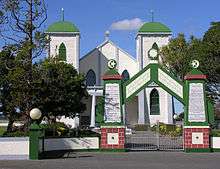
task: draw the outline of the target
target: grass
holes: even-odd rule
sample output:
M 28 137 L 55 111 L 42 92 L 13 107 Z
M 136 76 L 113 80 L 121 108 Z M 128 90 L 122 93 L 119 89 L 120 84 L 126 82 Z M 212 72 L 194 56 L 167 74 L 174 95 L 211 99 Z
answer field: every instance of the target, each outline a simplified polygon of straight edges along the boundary
M 6 127 L 4 127 L 0 126 L 0 138 L 6 130 Z

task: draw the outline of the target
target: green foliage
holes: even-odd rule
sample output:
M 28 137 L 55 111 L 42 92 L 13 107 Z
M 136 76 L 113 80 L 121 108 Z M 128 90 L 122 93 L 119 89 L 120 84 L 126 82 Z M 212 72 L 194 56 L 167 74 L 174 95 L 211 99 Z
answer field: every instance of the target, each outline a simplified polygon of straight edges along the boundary
M 181 136 L 183 132 L 183 130 L 182 126 L 181 126 L 170 124 L 159 123 L 159 133 L 163 135 L 171 136 L 172 137 Z M 153 131 L 158 131 L 158 125 L 154 125 L 151 129 Z
M 96 123 L 100 124 L 103 123 L 104 123 L 104 97 L 99 97 L 97 102 L 96 109 Z
M 100 137 L 100 134 L 90 130 L 79 130 L 78 135 L 78 137 Z M 72 135 L 75 136 L 76 138 L 76 135 Z
M 21 131 L 8 132 L 6 131 L 3 135 L 3 137 L 28 137 L 29 136 L 29 132 Z
M 34 66 L 37 71 L 36 75 L 36 79 L 39 79 L 39 74 L 41 75 L 40 82 L 35 84 L 39 87 L 36 87 L 36 94 L 34 97 L 34 105 L 39 107 L 43 112 L 45 116 L 49 117 L 50 115 L 57 116 L 75 117 L 76 113 L 81 113 L 86 109 L 85 105 L 81 100 L 87 97 L 87 92 L 84 83 L 84 77 L 82 74 L 78 74 L 72 65 L 64 62 L 61 62 L 56 59 L 47 59 L 43 62 Z
M 176 38 L 172 39 L 168 45 L 162 48 L 163 61 L 167 67 L 173 74 L 177 76 L 182 80 L 186 74 L 191 70 L 190 62 L 195 59 L 199 60 L 200 64 L 199 68 L 204 74 L 208 75 L 208 85 L 207 92 L 211 95 L 213 99 L 218 100 L 220 97 L 219 91 L 220 75 L 220 22 L 212 22 L 211 26 L 202 39 L 197 39 L 192 36 L 189 41 L 186 40 L 183 34 L 179 34 Z
M 49 137 L 54 136 L 52 137 L 61 136 L 66 136 L 68 134 L 69 130 L 68 125 L 67 127 L 64 123 L 58 122 L 54 123 L 48 124 L 41 124 L 41 127 L 44 129 L 45 133 L 45 137 Z
M 0 137 L 3 136 L 4 132 L 5 134 L 6 128 L 5 127 L 0 127 Z
M 59 122 L 54 122 L 56 123 L 46 124 L 41 124 L 41 127 L 44 129 L 45 133 L 45 137 L 48 138 L 52 138 L 69 137 L 100 137 L 100 134 L 97 133 L 90 130 L 85 130 L 71 129 L 63 123 Z
M 44 116 L 50 117 L 51 115 L 55 116 L 59 116 L 74 117 L 76 113 L 82 113 L 85 109 L 85 105 L 82 101 L 87 95 L 86 89 L 84 83 L 84 76 L 77 73 L 73 66 L 64 62 L 60 62 L 55 59 L 47 59 L 44 61 L 39 63 L 35 63 L 32 67 L 31 72 L 31 83 L 29 80 L 30 72 L 27 65 L 20 61 L 24 59 L 26 52 L 27 51 L 23 50 L 19 53 L 15 57 L 13 53 L 13 49 L 8 47 L 9 48 L 4 48 L 2 52 L 0 52 L 0 103 L 1 103 L 0 110 L 9 120 L 9 124 L 8 131 L 10 132 L 12 129 L 12 125 L 14 121 L 21 117 L 22 119 L 26 121 L 26 131 L 28 126 L 29 121 L 29 112 L 33 107 L 37 107 L 41 109 Z
M 136 126 L 135 124 L 134 130 L 137 131 L 146 131 L 151 127 L 149 125 L 141 124 L 137 124 Z
M 220 130 L 212 130 L 211 132 L 211 136 L 218 137 L 220 137 Z

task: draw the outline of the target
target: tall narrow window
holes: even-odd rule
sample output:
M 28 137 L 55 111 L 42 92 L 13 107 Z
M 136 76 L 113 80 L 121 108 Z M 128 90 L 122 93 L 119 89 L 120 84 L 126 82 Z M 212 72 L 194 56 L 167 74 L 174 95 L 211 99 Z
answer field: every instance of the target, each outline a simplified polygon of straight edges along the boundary
M 86 85 L 89 86 L 94 86 L 96 83 L 96 76 L 95 72 L 91 69 L 87 72 L 86 77 Z
M 62 44 L 59 46 L 59 60 L 64 61 L 66 61 L 66 47 L 64 43 L 60 43 Z
M 159 94 L 157 90 L 155 89 L 153 89 L 150 94 L 150 114 L 153 115 L 160 115 L 160 111 L 159 98 Z
M 129 72 L 126 70 L 125 69 L 122 73 L 122 80 L 125 81 L 129 80 L 130 78 Z

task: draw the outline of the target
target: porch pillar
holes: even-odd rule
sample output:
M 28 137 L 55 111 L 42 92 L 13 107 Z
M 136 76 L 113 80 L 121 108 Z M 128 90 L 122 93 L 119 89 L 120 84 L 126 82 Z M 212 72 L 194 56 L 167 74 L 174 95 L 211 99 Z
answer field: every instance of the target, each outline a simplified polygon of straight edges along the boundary
M 146 109 L 145 104 L 146 106 L 145 102 L 146 98 L 145 100 L 146 97 L 144 89 L 143 91 L 141 91 L 138 95 L 138 124 L 145 124 L 145 113 Z
M 96 100 L 96 96 L 94 93 L 92 96 L 92 103 L 91 112 L 91 116 L 90 127 L 95 127 L 95 112 Z

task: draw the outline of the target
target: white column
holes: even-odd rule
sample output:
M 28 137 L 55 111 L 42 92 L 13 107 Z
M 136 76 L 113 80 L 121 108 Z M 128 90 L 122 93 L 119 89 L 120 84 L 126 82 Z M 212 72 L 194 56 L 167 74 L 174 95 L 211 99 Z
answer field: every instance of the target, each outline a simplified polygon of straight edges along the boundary
M 92 96 L 92 103 L 91 112 L 91 116 L 90 127 L 95 127 L 95 112 L 96 100 L 96 96 L 94 93 Z
M 145 124 L 145 102 L 144 104 L 145 100 L 145 96 L 146 98 L 145 93 L 143 89 L 138 95 L 138 124 Z
M 76 35 L 76 47 L 75 45 L 76 49 L 75 63 L 76 64 L 75 67 L 78 72 L 79 72 L 79 65 L 80 51 L 80 35 Z
M 126 113 L 125 104 L 122 105 L 123 117 L 123 124 L 126 125 Z

